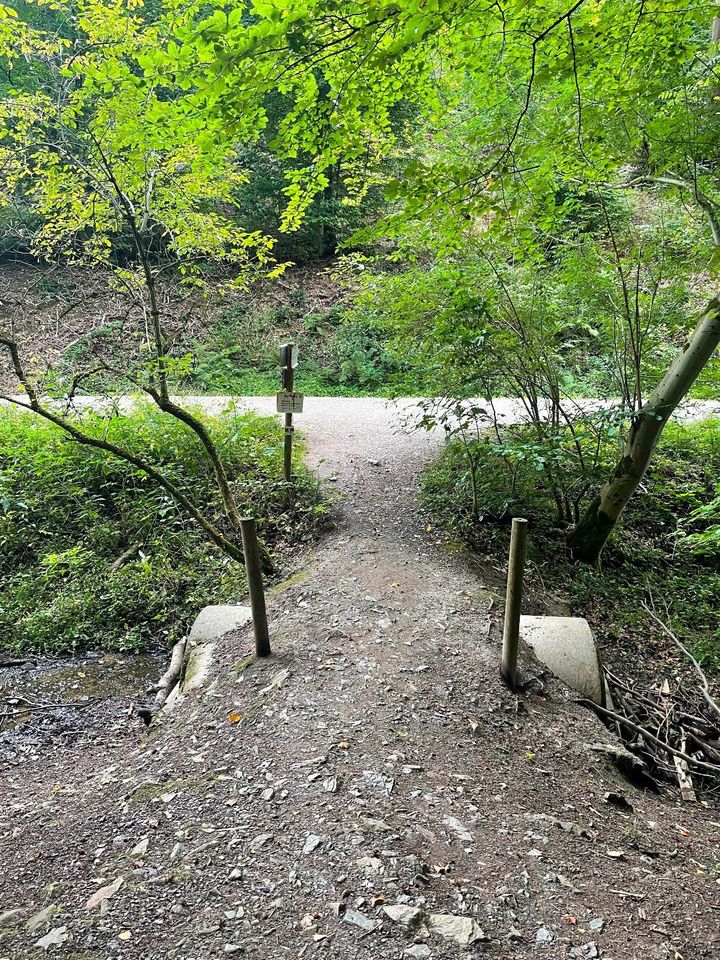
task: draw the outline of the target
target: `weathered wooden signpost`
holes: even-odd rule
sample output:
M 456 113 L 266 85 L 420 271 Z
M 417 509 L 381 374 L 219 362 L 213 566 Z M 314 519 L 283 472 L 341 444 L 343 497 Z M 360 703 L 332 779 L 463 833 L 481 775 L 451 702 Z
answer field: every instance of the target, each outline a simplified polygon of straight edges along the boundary
M 287 343 L 280 346 L 280 356 L 282 376 L 282 389 L 276 394 L 277 406 L 277 411 L 285 414 L 284 461 L 284 476 L 287 483 L 292 481 L 292 452 L 294 428 L 293 423 L 293 414 L 302 412 L 303 408 L 304 395 L 294 391 L 294 372 L 298 362 L 298 349 L 295 344 Z

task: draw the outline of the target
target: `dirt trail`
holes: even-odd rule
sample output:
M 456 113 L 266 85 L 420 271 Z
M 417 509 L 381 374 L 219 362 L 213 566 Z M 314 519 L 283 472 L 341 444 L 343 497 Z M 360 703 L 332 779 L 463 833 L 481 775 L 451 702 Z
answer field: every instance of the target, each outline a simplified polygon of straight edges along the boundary
M 338 490 L 338 526 L 269 602 L 274 657 L 254 663 L 249 630 L 224 637 L 209 685 L 190 697 L 147 736 L 130 719 L 124 736 L 113 735 L 2 771 L 0 822 L 0 959 L 43 956 L 37 942 L 51 930 L 51 955 L 76 960 L 108 958 L 206 960 L 231 956 L 270 959 L 322 956 L 349 958 L 564 957 L 617 960 L 708 960 L 720 955 L 719 813 L 637 790 L 590 744 L 613 742 L 605 728 L 558 684 L 547 679 L 542 695 L 513 696 L 498 680 L 497 598 L 462 557 L 455 557 L 429 532 L 415 500 L 416 479 L 436 440 L 394 432 L 395 418 L 382 403 L 335 400 L 331 409 L 303 414 L 312 460 Z M 121 881 L 104 905 L 85 909 L 90 896 Z M 605 801 L 608 791 L 626 798 L 624 809 Z

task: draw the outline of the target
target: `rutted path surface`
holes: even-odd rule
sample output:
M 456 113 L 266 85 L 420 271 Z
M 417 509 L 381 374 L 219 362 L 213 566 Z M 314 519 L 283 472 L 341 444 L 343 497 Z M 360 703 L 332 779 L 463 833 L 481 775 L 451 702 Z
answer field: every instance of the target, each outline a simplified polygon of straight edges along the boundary
M 415 501 L 416 478 L 435 441 L 395 432 L 395 417 L 382 402 L 332 401 L 332 417 L 309 406 L 298 423 L 309 435 L 311 457 L 323 475 L 337 477 L 339 526 L 268 603 L 274 656 L 254 663 L 249 629 L 228 635 L 220 643 L 211 683 L 190 697 L 146 737 L 135 721 L 88 746 L 3 770 L 0 782 L 0 958 L 35 958 L 49 930 L 52 954 L 74 960 L 109 958 L 200 960 L 233 956 L 269 959 L 323 956 L 337 958 L 566 957 L 620 960 L 709 960 L 719 955 L 718 813 L 638 791 L 586 745 L 612 741 L 607 731 L 552 681 L 542 695 L 512 696 L 498 680 L 494 595 L 467 564 L 433 541 Z M 624 795 L 633 811 L 605 802 L 607 791 Z

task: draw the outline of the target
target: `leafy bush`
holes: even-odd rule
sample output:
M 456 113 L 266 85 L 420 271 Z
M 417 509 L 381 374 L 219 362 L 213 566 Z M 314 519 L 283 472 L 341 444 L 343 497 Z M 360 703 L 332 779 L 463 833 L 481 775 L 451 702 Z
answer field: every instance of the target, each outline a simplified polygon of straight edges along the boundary
M 390 351 L 385 334 L 375 325 L 360 317 L 347 317 L 339 307 L 308 313 L 303 312 L 304 304 L 253 311 L 233 303 L 210 328 L 206 338 L 193 344 L 191 350 L 191 369 L 183 381 L 183 389 L 244 395 L 272 394 L 279 389 L 278 344 L 290 339 L 299 345 L 301 358 L 297 384 L 298 389 L 310 395 L 387 395 L 390 382 L 397 370 L 395 355 Z
M 0 432 L 0 648 L 61 652 L 84 648 L 137 649 L 173 642 L 186 628 L 200 607 L 208 603 L 241 601 L 245 593 L 244 570 L 208 544 L 201 532 L 166 493 L 139 471 L 109 455 L 68 441 L 55 427 L 29 416 L 3 414 Z M 315 534 L 325 519 L 325 508 L 316 481 L 299 466 L 298 490 L 289 509 L 282 474 L 282 435 L 274 420 L 248 414 L 227 416 L 209 421 L 241 503 L 258 517 L 261 534 L 269 546 L 282 553 Z M 206 458 L 195 436 L 174 420 L 150 409 L 126 416 L 84 418 L 93 429 L 153 460 L 195 501 L 213 513 L 215 494 Z M 113 570 L 113 562 L 136 544 L 142 544 L 119 569 Z
M 477 552 L 493 558 L 505 552 L 510 517 L 523 515 L 531 521 L 529 579 L 532 584 L 535 569 L 542 575 L 542 589 L 566 596 L 576 611 L 588 617 L 601 640 L 620 637 L 641 646 L 654 631 L 641 602 L 652 597 L 678 633 L 707 665 L 720 672 L 720 545 L 713 535 L 717 522 L 716 504 L 720 493 L 720 420 L 685 425 L 669 424 L 639 493 L 629 502 L 618 533 L 604 553 L 601 570 L 568 562 L 565 544 L 569 523 L 559 521 L 553 491 L 563 470 L 565 483 L 588 482 L 585 497 L 592 496 L 614 462 L 617 452 L 611 436 L 603 442 L 595 471 L 582 477 L 570 435 L 560 433 L 547 451 L 536 445 L 525 427 L 510 428 L 503 444 L 486 435 L 475 442 L 477 511 L 473 509 L 473 486 L 467 451 L 460 440 L 451 441 L 423 479 L 422 496 L 428 510 Z

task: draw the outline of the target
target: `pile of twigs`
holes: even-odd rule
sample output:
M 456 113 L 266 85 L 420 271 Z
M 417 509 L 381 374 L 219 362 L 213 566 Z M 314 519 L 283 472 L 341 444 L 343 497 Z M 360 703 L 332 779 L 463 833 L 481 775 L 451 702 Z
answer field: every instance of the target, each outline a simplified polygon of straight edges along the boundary
M 650 607 L 645 607 L 651 618 L 676 645 L 692 664 L 698 680 L 696 684 L 681 680 L 665 680 L 650 688 L 620 677 L 606 668 L 606 676 L 613 702 L 613 709 L 596 707 L 597 711 L 617 733 L 627 747 L 645 762 L 648 772 L 657 780 L 670 780 L 678 785 L 683 799 L 690 801 L 698 799 L 720 803 L 720 706 L 712 695 L 708 679 L 698 662 L 665 623 L 659 619 Z

